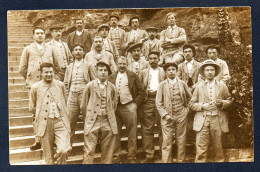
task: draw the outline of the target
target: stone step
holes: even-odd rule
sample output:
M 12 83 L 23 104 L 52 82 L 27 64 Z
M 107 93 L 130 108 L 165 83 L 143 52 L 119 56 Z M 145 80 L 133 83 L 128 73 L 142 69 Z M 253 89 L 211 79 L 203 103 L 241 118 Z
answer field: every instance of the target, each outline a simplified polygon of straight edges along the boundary
M 8 56 L 8 61 L 15 61 L 20 62 L 20 60 L 21 56 Z M 24 48 L 24 47 L 23 46 L 23 48 Z
M 9 107 L 12 108 L 27 107 L 29 104 L 29 99 L 12 99 L 10 100 L 9 101 Z
M 19 126 L 21 126 L 32 125 L 33 119 L 31 115 L 30 116 L 26 116 L 10 117 L 9 115 L 9 130 L 10 128 L 10 127 Z
M 14 117 L 23 116 L 27 116 L 31 115 L 29 111 L 29 108 L 27 107 L 23 108 L 9 108 L 9 117 Z
M 8 71 L 11 72 L 18 72 L 19 68 L 19 66 L 8 66 Z
M 15 40 L 8 40 L 8 46 L 10 44 L 14 44 L 12 43 L 17 44 L 15 43 L 22 44 L 29 44 L 34 42 L 33 39 L 24 40 L 20 40 L 19 39 Z
M 22 90 L 24 91 L 13 92 L 9 92 L 9 98 L 10 100 L 17 99 L 29 99 L 28 93 L 29 95 L 28 91 L 29 92 L 28 90 Z M 17 85 L 12 85 L 15 86 Z
M 11 78 L 9 79 L 14 78 L 19 78 L 23 76 L 17 71 L 18 72 L 8 72 L 8 78 Z
M 23 43 L 16 42 L 18 43 L 14 43 L 12 42 L 13 43 L 8 42 L 8 48 L 11 47 L 23 47 L 23 48 L 31 44 L 33 41 L 29 43 L 25 43 L 21 42 Z
M 23 77 L 18 77 L 20 78 L 10 78 L 8 79 L 9 83 L 10 84 L 14 84 L 12 85 L 17 84 L 25 84 L 25 81 Z
M 35 27 L 34 26 L 30 24 L 26 24 L 14 23 L 8 23 L 8 27 L 11 28 L 16 29 L 14 28 L 19 29 L 29 29 L 33 30 Z
M 14 66 L 12 67 L 16 66 L 19 66 L 20 62 L 21 61 L 8 61 L 8 66 Z M 8 54 L 13 54 L 11 52 Z M 20 52 L 19 54 L 21 54 Z
M 16 163 L 19 162 L 38 161 L 43 159 L 43 154 L 42 150 L 30 151 L 29 147 L 24 149 L 10 150 L 9 153 L 10 164 Z
M 17 56 L 15 57 L 20 56 L 21 57 L 23 49 L 22 49 L 18 51 L 8 51 L 8 57 L 13 56 Z
M 27 89 L 26 90 L 26 85 L 24 84 L 18 84 L 14 85 L 10 85 L 8 86 L 9 92 L 13 92 L 26 91 Z
M 8 39 L 11 38 L 23 38 L 32 39 L 33 37 L 33 36 L 31 33 L 28 37 L 28 35 L 16 35 L 10 34 L 9 36 L 8 34 Z
M 8 47 L 8 52 L 21 52 L 22 54 L 22 52 L 24 48 L 25 47 Z

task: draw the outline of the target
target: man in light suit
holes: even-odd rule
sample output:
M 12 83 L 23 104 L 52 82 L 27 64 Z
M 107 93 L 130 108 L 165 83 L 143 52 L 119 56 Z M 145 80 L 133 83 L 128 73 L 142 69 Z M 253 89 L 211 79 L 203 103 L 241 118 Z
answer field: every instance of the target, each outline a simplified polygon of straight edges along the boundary
M 117 62 L 117 60 L 119 56 L 117 48 L 116 49 L 116 44 L 108 37 L 109 29 L 110 29 L 109 25 L 105 24 L 100 25 L 97 29 L 98 33 L 98 35 L 102 37 L 103 41 L 103 49 L 106 51 L 110 52 L 113 56 L 115 62 Z
M 101 36 L 95 36 L 94 39 L 93 45 L 93 49 L 89 52 L 87 53 L 85 57 L 84 62 L 87 62 L 93 65 L 95 68 L 96 70 L 96 66 L 97 62 L 102 61 L 106 62 L 110 67 L 111 71 L 114 72 L 117 70 L 117 67 L 112 54 L 109 52 L 104 50 L 103 44 L 104 44 L 103 40 Z
M 88 53 L 90 51 L 92 44 L 92 39 L 91 34 L 87 31 L 89 30 L 85 29 L 84 22 L 82 19 L 76 19 L 74 20 L 75 24 L 76 30 L 68 35 L 67 42 L 68 45 L 71 51 L 72 51 L 72 46 L 75 44 L 83 44 L 84 46 L 85 53 Z
M 183 46 L 183 52 L 185 59 L 186 60 L 182 63 L 178 65 L 178 77 L 186 83 L 192 92 L 194 91 L 196 84 L 198 81 L 199 76 L 199 72 L 198 71 L 201 65 L 201 63 L 200 63 L 194 59 L 195 55 L 196 55 L 196 51 L 194 46 L 188 44 Z
M 186 146 L 187 129 L 189 108 L 188 107 L 188 102 L 191 96 L 189 89 L 185 82 L 181 80 L 177 77 L 177 73 L 178 67 L 176 63 L 172 62 L 173 63 L 166 63 L 163 67 L 166 73 L 167 79 L 160 83 L 159 87 L 157 91 L 156 100 L 156 106 L 158 110 L 161 117 L 162 133 L 163 137 L 162 150 L 162 163 L 171 163 L 172 161 L 173 133 L 175 133 L 175 137 L 177 148 L 177 162 L 185 162 Z
M 137 108 L 140 107 L 146 95 L 142 85 L 137 75 L 131 71 L 127 70 L 127 60 L 125 56 L 120 56 L 118 60 L 118 71 L 114 73 L 109 77 L 109 81 L 115 85 L 117 89 L 119 94 L 119 98 L 118 105 L 116 113 L 118 128 L 119 133 L 117 139 L 116 146 L 114 154 L 115 158 L 115 163 L 120 163 L 121 141 L 121 132 L 123 123 L 126 127 L 126 131 L 128 138 L 128 163 L 136 163 L 137 143 Z
M 115 44 L 118 51 L 119 56 L 121 56 L 125 54 L 125 50 L 123 49 L 124 39 L 125 41 L 125 36 L 126 34 L 124 30 L 118 27 L 119 16 L 117 15 L 111 15 L 109 18 L 110 21 L 109 22 L 110 28 L 109 33 L 109 37 Z
M 96 146 L 99 139 L 100 140 L 101 148 L 101 163 L 106 164 L 111 164 L 116 140 L 116 136 L 118 132 L 116 119 L 115 112 L 117 108 L 117 93 L 116 88 L 113 84 L 108 81 L 108 76 L 110 73 L 110 69 L 109 65 L 104 62 L 100 61 L 97 64 L 97 73 L 98 79 L 94 80 L 87 84 L 84 90 L 81 105 L 81 109 L 83 114 L 85 118 L 84 127 L 84 149 L 83 164 L 93 164 Z
M 146 60 L 148 60 L 148 56 L 150 52 L 154 51 L 161 52 L 161 46 L 160 39 L 159 41 L 156 37 L 158 30 L 156 27 L 148 27 L 146 30 L 149 36 L 149 39 L 146 41 L 144 43 L 142 47 L 142 52 L 144 55 Z
M 58 55 L 53 47 L 48 45 L 44 42 L 45 38 L 45 31 L 43 28 L 37 27 L 33 29 L 33 35 L 34 43 L 33 43 L 28 46 L 24 48 L 20 61 L 19 68 L 19 73 L 23 76 L 26 81 L 26 86 L 29 90 L 33 84 L 41 80 L 41 76 L 40 65 L 45 62 L 54 64 L 54 69 L 55 77 L 59 72 L 60 67 L 59 64 L 58 59 Z M 29 148 L 32 150 L 36 150 L 41 148 L 41 145 L 39 140 L 38 137 L 35 138 L 36 142 Z
M 141 58 L 141 55 L 142 43 L 136 43 L 138 44 L 133 44 L 128 48 L 127 53 L 128 51 L 131 55 L 130 58 L 126 59 L 128 60 L 128 70 L 129 70 L 137 74 L 138 75 L 140 71 L 149 67 L 149 63 L 145 58 L 143 55 Z
M 158 124 L 157 125 L 159 132 L 159 145 L 161 149 L 162 137 L 160 117 L 160 116 L 155 104 L 155 99 L 158 87 L 161 81 L 165 80 L 165 74 L 164 70 L 160 67 L 158 67 L 158 63 L 160 58 L 160 52 L 156 51 L 151 51 L 148 56 L 149 64 L 149 68 L 142 70 L 139 74 L 140 81 L 141 81 L 143 85 L 147 95 L 141 108 L 141 120 L 142 134 L 143 148 L 146 154 L 146 158 L 140 163 L 153 163 L 154 161 L 154 124 Z
M 223 162 L 225 161 L 221 138 L 222 132 L 225 133 L 229 132 L 228 124 L 228 120 L 224 109 L 231 105 L 232 99 L 230 94 L 226 85 L 216 79 L 221 70 L 220 66 L 212 60 L 205 60 L 199 70 L 199 72 L 204 78 L 205 76 L 205 81 L 201 81 L 196 87 L 190 102 L 189 105 L 192 110 L 196 112 L 194 119 L 193 128 L 197 133 L 196 138 L 196 155 L 195 162 L 206 162 L 208 149 L 210 138 L 211 138 L 214 150 L 215 150 L 215 162 Z
M 47 43 L 47 44 L 51 46 L 56 50 L 57 54 L 57 56 L 60 68 L 58 75 L 60 81 L 62 81 L 64 80 L 65 70 L 66 72 L 66 67 L 73 61 L 73 57 L 68 46 L 66 42 L 61 41 L 62 33 L 63 26 L 59 26 L 57 25 L 55 26 L 51 26 L 49 29 L 51 33 L 53 39 Z
M 218 46 L 214 45 L 211 45 L 207 47 L 205 51 L 210 60 L 216 61 L 214 62 L 220 66 L 220 72 L 216 78 L 217 80 L 222 82 L 226 84 L 226 82 L 230 80 L 231 77 L 230 76 L 228 66 L 226 62 L 226 61 L 223 60 L 219 58 L 218 57 L 220 53 L 220 48 Z M 203 76 L 202 78 L 204 79 Z
M 64 84 L 60 81 L 53 79 L 54 74 L 53 65 L 50 63 L 42 63 L 40 66 L 42 80 L 32 85 L 29 97 L 29 111 L 35 115 L 35 129 L 36 136 L 41 138 L 43 153 L 45 160 L 46 164 L 54 164 L 54 159 L 56 158 L 58 164 L 66 164 L 67 156 L 67 152 L 71 150 L 70 141 L 70 126 L 68 118 L 68 112 L 66 104 L 66 94 Z M 54 154 L 54 143 L 57 147 L 55 155 Z
M 167 29 L 163 30 L 160 35 L 161 46 L 163 50 L 162 51 L 162 57 L 160 63 L 161 64 L 169 62 L 175 62 L 179 65 L 182 61 L 183 63 L 183 57 L 182 46 L 187 42 L 186 33 L 184 29 L 179 27 L 176 25 L 175 14 L 171 12 L 166 15 L 166 20 L 168 25 Z
M 80 113 L 80 105 L 82 98 L 83 91 L 85 87 L 85 85 L 91 81 L 92 80 L 96 79 L 96 73 L 94 68 L 91 64 L 86 62 L 86 63 L 83 62 L 84 50 L 84 45 L 80 44 L 76 44 L 71 48 L 73 49 L 72 53 L 75 60 L 74 62 L 69 65 L 66 71 L 65 76 L 64 82 L 68 99 L 67 104 L 69 112 L 68 118 L 69 118 L 71 129 L 71 138 L 70 136 L 71 146 L 72 146 L 74 139 L 74 134 L 76 129 L 77 123 L 78 118 Z

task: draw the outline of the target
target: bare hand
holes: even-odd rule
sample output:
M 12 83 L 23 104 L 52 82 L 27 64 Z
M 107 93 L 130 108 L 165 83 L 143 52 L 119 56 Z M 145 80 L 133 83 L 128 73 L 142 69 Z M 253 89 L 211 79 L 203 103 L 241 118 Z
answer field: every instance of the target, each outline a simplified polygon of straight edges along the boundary
M 211 103 L 205 103 L 202 105 L 202 109 L 204 110 L 211 111 L 217 110 L 217 107 L 215 103 L 213 102 L 209 102 Z
M 165 117 L 165 118 L 168 124 L 169 123 L 172 121 L 172 117 L 171 119 L 170 115 L 167 114 Z
M 222 107 L 223 105 L 223 104 L 222 100 L 218 99 L 215 103 L 217 107 Z

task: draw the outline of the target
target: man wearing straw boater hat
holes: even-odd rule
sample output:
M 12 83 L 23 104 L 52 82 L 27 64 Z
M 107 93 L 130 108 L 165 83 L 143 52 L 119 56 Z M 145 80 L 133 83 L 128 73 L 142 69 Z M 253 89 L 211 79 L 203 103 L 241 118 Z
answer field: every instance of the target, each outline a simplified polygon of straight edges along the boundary
M 162 145 L 162 163 L 171 163 L 173 159 L 172 157 L 173 139 L 173 133 L 175 133 L 175 137 L 177 148 L 177 162 L 185 162 L 186 146 L 187 127 L 188 121 L 188 114 L 189 110 L 188 106 L 188 102 L 191 96 L 191 94 L 188 87 L 184 81 L 180 80 L 177 76 L 178 65 L 174 62 L 170 62 L 163 65 L 167 79 L 161 82 L 158 88 L 156 96 L 156 106 L 158 110 L 161 117 L 161 124 L 163 140 Z
M 194 119 L 193 128 L 196 132 L 196 155 L 195 162 L 206 162 L 207 155 L 210 138 L 211 137 L 212 142 L 215 153 L 215 162 L 221 162 L 225 161 L 221 138 L 222 132 L 225 133 L 229 132 L 227 117 L 224 109 L 231 105 L 232 99 L 230 94 L 226 85 L 216 79 L 219 74 L 221 70 L 220 66 L 212 60 L 205 60 L 199 70 L 200 75 L 204 76 L 206 81 L 201 81 L 196 87 L 190 102 L 189 104 L 191 109 L 196 112 Z

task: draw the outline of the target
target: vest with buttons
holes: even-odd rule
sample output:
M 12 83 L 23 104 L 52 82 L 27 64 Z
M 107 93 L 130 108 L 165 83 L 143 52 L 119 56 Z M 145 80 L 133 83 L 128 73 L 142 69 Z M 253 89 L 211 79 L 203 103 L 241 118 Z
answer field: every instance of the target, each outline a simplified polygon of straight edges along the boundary
M 216 101 L 215 88 L 215 84 L 211 85 L 208 85 L 207 83 L 207 89 L 210 100 L 210 101 L 214 101 L 215 102 Z M 206 115 L 207 114 L 208 115 L 212 115 L 213 116 L 218 114 L 217 110 L 213 111 L 207 111 Z
M 116 86 L 118 90 L 119 94 L 119 100 L 121 104 L 125 104 L 131 102 L 133 100 L 132 96 L 130 92 L 128 81 L 127 75 L 126 74 L 120 78 L 117 76 L 116 82 Z
M 107 86 L 106 86 L 103 88 L 99 87 L 100 91 L 101 95 L 100 93 L 101 97 L 101 102 L 100 111 L 98 115 L 105 116 L 103 115 L 107 115 L 107 89 L 106 91 Z
M 172 105 L 173 112 L 179 112 L 184 108 L 183 103 L 181 99 L 179 86 L 177 82 L 176 82 L 172 85 L 173 84 L 169 84 L 170 86 L 171 101 Z
M 60 116 L 59 110 L 56 102 L 53 96 L 49 90 L 46 93 L 46 102 L 47 100 L 46 104 L 47 104 L 49 108 L 44 111 L 47 113 L 48 113 L 48 117 L 51 118 L 59 118 Z
M 56 43 L 55 41 L 55 43 L 59 48 L 60 51 L 57 51 L 60 64 L 61 69 L 62 68 L 65 68 L 68 64 L 67 59 L 66 61 L 67 53 L 66 55 L 65 45 L 64 47 L 63 43 Z
M 79 36 L 75 33 L 74 39 L 73 42 L 74 46 L 76 44 L 83 44 L 83 33 Z
M 86 84 L 85 81 L 83 70 L 83 62 L 80 62 L 82 63 L 78 66 L 74 65 L 76 64 L 74 63 L 72 74 L 72 79 L 71 84 L 70 91 L 74 92 L 78 92 L 83 91 Z
M 112 29 L 110 30 L 111 34 L 111 39 L 115 44 L 117 49 L 121 49 L 120 46 L 120 40 L 119 29 Z

